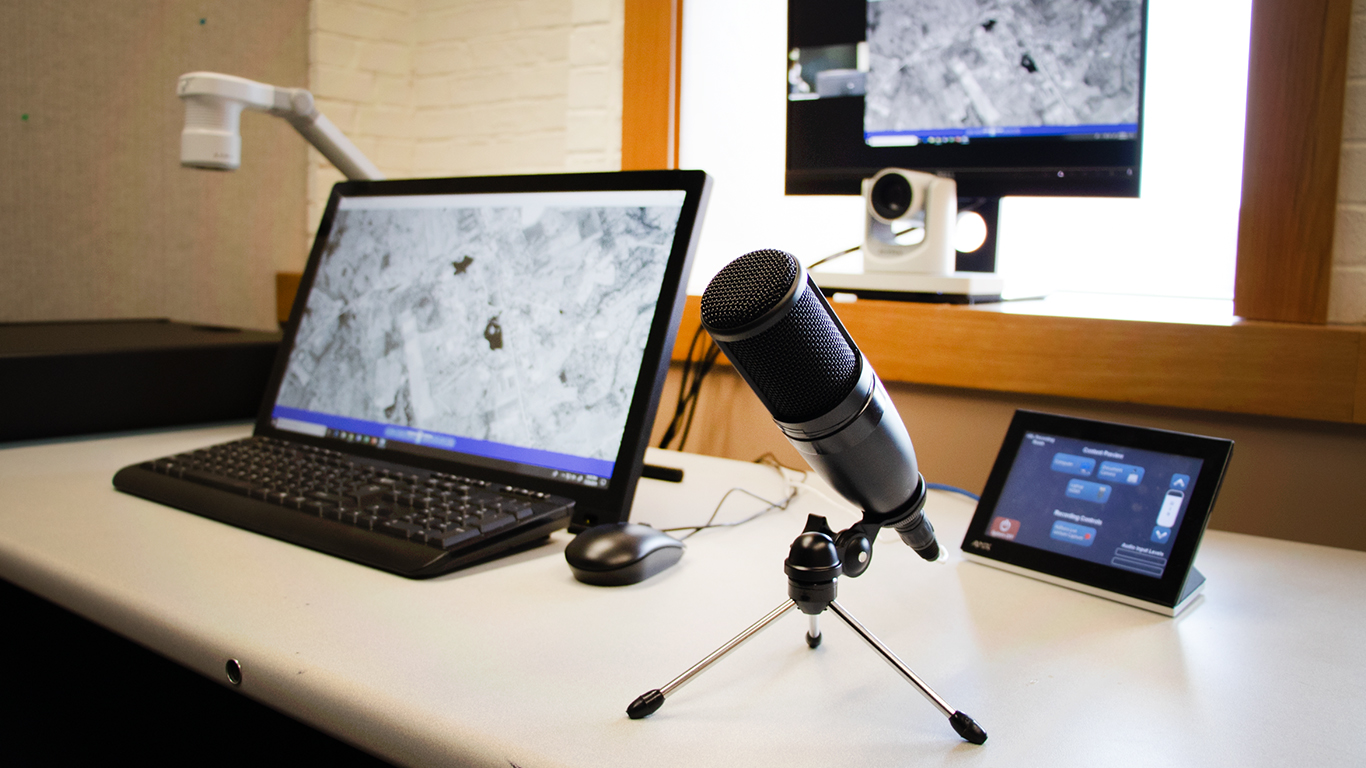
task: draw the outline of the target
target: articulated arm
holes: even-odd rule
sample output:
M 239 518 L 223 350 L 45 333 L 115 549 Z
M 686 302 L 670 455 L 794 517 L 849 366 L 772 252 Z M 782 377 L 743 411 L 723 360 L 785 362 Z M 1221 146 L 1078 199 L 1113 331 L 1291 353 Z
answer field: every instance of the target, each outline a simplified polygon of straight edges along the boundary
M 210 72 L 190 72 L 179 77 L 176 93 L 186 104 L 185 124 L 181 139 L 181 163 L 187 166 L 225 170 L 233 170 L 240 166 L 241 139 L 238 131 L 241 111 L 245 108 L 269 113 L 286 119 L 315 147 L 350 180 L 379 180 L 384 178 L 375 165 L 323 115 L 315 107 L 312 94 L 305 89 L 281 88 L 234 76 Z

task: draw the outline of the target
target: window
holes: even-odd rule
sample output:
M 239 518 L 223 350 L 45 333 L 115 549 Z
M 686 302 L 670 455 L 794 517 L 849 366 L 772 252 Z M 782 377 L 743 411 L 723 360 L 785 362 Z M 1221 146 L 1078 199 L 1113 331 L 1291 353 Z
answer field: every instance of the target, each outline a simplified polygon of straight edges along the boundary
M 1007 278 L 1007 295 L 1032 295 L 1051 290 L 1232 299 L 1241 176 L 1250 0 L 1213 0 L 1197 4 L 1151 0 L 1142 198 L 1136 199 L 1011 198 L 1003 202 L 998 268 Z M 857 244 L 862 238 L 862 203 L 855 197 L 783 197 L 786 54 L 785 0 L 752 0 L 740 4 L 706 0 L 687 0 L 684 15 L 680 166 L 705 169 L 717 179 L 689 289 L 698 294 L 722 265 L 753 248 L 776 247 L 791 251 L 806 263 Z

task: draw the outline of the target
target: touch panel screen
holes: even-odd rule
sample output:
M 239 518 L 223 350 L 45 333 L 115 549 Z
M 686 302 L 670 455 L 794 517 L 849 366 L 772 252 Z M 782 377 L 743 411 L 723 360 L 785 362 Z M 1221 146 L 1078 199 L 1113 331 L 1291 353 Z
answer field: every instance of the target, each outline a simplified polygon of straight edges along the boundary
M 1167 568 L 1170 552 L 1188 502 L 1187 495 L 1204 462 L 1200 459 L 1036 432 L 1025 433 L 994 514 L 986 529 L 986 536 L 1159 578 Z

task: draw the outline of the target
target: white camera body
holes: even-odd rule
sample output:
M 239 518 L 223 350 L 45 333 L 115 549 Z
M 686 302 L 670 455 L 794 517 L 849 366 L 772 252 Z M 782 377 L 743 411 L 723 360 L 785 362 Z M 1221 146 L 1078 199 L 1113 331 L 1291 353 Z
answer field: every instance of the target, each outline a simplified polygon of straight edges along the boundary
M 954 274 L 956 257 L 954 242 L 957 214 L 957 189 L 955 180 L 927 173 L 888 167 L 862 183 L 866 214 L 866 225 L 863 251 L 864 273 L 909 273 L 935 275 Z M 909 243 L 899 242 L 907 233 L 919 228 L 924 236 L 917 242 Z

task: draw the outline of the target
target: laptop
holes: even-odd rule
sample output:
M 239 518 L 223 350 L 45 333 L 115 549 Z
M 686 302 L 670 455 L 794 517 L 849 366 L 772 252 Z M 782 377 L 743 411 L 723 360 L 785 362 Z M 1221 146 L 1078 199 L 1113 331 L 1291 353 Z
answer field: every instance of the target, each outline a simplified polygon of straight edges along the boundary
M 683 307 L 686 283 L 711 182 L 701 171 L 630 172 L 344 182 L 333 187 L 250 438 L 124 467 L 113 479 L 116 489 L 406 577 L 431 577 L 539 543 L 554 530 L 627 521 Z

